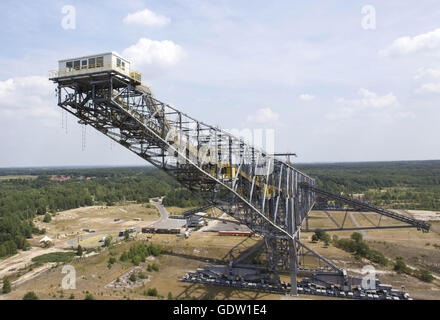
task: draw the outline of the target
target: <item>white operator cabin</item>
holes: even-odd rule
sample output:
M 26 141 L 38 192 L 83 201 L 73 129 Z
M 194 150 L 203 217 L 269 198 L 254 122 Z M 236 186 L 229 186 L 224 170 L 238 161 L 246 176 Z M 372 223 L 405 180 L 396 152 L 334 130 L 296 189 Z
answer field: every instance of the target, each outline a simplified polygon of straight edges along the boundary
M 60 60 L 57 75 L 59 77 L 82 75 L 106 71 L 115 71 L 141 82 L 140 74 L 131 70 L 131 62 L 114 52 L 100 54 L 80 57 L 76 58 Z

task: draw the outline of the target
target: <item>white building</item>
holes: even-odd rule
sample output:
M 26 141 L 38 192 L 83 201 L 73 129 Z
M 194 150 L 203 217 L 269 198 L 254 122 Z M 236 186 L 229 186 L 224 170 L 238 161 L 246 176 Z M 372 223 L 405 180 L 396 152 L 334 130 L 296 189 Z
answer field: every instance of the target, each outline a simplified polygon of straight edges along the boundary
M 45 243 L 50 242 L 50 243 L 54 241 L 49 237 L 47 236 L 43 237 L 39 242 L 41 243 Z
M 141 76 L 138 72 L 131 70 L 131 62 L 121 56 L 115 52 L 105 53 L 74 58 L 61 60 L 58 63 L 58 71 L 51 71 L 50 78 L 57 78 L 78 76 L 109 71 L 113 71 L 141 82 Z

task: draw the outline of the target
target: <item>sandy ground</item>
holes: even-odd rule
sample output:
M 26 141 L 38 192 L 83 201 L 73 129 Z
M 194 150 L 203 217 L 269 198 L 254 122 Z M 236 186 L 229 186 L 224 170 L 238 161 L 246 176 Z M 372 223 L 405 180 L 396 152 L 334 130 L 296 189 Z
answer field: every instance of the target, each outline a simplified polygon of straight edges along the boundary
M 96 298 L 115 299 L 156 299 L 142 295 L 146 288 L 157 288 L 160 294 L 166 297 L 169 291 L 175 297 L 183 298 L 195 296 L 200 298 L 213 295 L 221 299 L 286 299 L 282 296 L 182 283 L 177 280 L 186 273 L 213 261 L 209 259 L 222 259 L 243 252 L 262 239 L 256 238 L 218 236 L 212 232 L 195 232 L 187 239 L 179 238 L 174 235 L 154 235 L 153 241 L 173 249 L 173 255 L 163 255 L 156 261 L 160 266 L 160 272 L 148 272 L 148 281 L 130 288 L 115 289 L 107 286 L 118 278 L 134 270 L 145 272 L 145 265 L 135 270 L 132 265 L 118 262 L 110 269 L 108 268 L 109 250 L 74 262 L 78 278 L 77 289 L 72 291 L 78 299 L 82 299 L 86 290 L 93 293 Z M 66 236 L 56 240 L 55 246 L 49 249 L 35 248 L 0 261 L 0 275 L 13 271 L 7 270 L 24 268 L 36 256 L 51 252 L 61 251 L 66 242 L 77 237 L 78 233 L 89 235 L 80 230 L 86 225 L 101 233 L 119 229 L 122 224 L 146 226 L 159 219 L 157 211 L 136 205 L 107 208 L 99 207 L 74 209 L 58 214 L 50 224 L 43 224 L 49 228 L 48 234 L 56 239 L 65 232 Z M 379 250 L 392 259 L 399 255 L 403 256 L 410 266 L 430 268 L 436 277 L 440 277 L 440 267 L 437 273 L 435 267 L 440 260 L 440 250 L 433 245 L 440 245 L 440 235 L 432 232 L 426 234 L 414 229 L 393 229 L 391 230 L 369 230 L 367 240 L 371 248 Z M 43 299 L 60 299 L 59 287 L 63 276 L 59 267 L 54 268 L 49 264 L 37 268 L 25 274 L 12 284 L 16 285 L 10 295 L 0 296 L 0 299 L 20 299 L 26 291 L 34 290 Z M 405 285 L 412 297 L 424 299 L 431 298 L 440 300 L 440 281 L 436 280 L 432 283 L 425 283 L 411 276 L 399 275 L 392 271 L 392 266 L 384 267 L 375 265 L 378 276 L 382 283 L 392 284 L 396 288 Z M 315 244 L 308 242 L 312 234 L 303 232 L 301 237 L 306 244 L 341 267 L 346 268 L 350 274 L 359 274 L 363 266 L 370 263 L 366 261 L 357 261 L 352 255 L 333 246 L 325 247 L 320 243 Z M 334 223 L 322 212 L 312 212 L 310 224 L 334 227 Z M 358 215 L 354 213 L 356 223 L 347 216 L 346 226 L 367 225 L 374 218 L 373 214 Z M 115 258 L 130 247 L 131 242 L 115 245 L 113 249 Z M 329 233 L 348 238 L 353 231 Z M 344 213 L 335 213 L 335 218 L 340 224 L 344 218 Z M 383 217 L 381 223 L 399 223 Z M 212 221 L 210 228 L 223 222 Z M 113 220 L 120 217 L 120 225 Z M 306 263 L 315 263 L 309 258 Z M 143 220 L 134 222 L 135 217 Z
M 406 210 L 408 213 L 416 219 L 417 219 L 425 221 L 440 221 L 440 212 L 431 211 L 415 210 Z M 404 210 L 400 210 L 401 212 L 405 212 Z
M 45 235 L 36 235 L 29 241 L 32 245 L 30 251 L 20 251 L 16 255 L 0 260 L 0 280 L 4 277 L 13 275 L 31 265 L 33 258 L 45 254 L 64 251 L 69 248 L 78 246 L 78 235 L 82 239 L 79 243 L 85 247 L 93 247 L 102 243 L 97 242 L 104 236 L 109 234 L 116 235 L 119 231 L 131 227 L 135 227 L 140 228 L 151 223 L 159 218 L 156 210 L 137 204 L 134 205 L 109 207 L 103 206 L 93 206 L 74 209 L 57 213 L 52 219 L 51 223 L 42 223 L 42 217 L 38 217 L 33 221 L 38 227 L 46 229 L 46 235 L 54 240 L 54 246 L 47 248 L 40 247 L 39 241 Z M 52 264 L 47 263 L 24 274 L 11 283 L 17 285 L 29 280 L 52 267 Z M 93 229 L 98 232 L 93 233 L 88 233 L 82 230 L 86 228 Z M 88 237 L 96 237 L 96 244 L 90 244 L 91 239 Z M 114 222 L 115 217 L 122 220 Z M 132 220 L 139 219 L 140 221 Z
M 43 248 L 32 247 L 30 251 L 21 251 L 17 254 L 13 256 L 6 259 L 0 260 L 0 279 L 7 275 L 9 275 L 32 264 L 32 258 L 48 253 L 64 251 L 62 248 L 52 247 L 47 249 Z

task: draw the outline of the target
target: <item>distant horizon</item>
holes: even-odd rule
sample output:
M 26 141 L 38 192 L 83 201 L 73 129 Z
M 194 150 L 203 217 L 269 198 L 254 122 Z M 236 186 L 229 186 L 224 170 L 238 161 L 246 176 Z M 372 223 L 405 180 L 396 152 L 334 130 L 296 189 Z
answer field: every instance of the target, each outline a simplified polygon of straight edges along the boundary
M 106 164 L 98 165 L 64 165 L 46 166 L 30 166 L 4 167 L 0 167 L 0 170 L 11 170 L 16 169 L 20 170 L 33 169 L 88 169 L 111 168 L 132 168 L 147 167 L 151 167 L 155 168 L 152 164 L 148 163 L 144 165 L 138 164 L 104 165 Z M 293 165 L 303 165 L 326 164 L 346 164 L 379 163 L 392 163 L 415 162 L 435 162 L 440 161 L 440 159 L 429 159 L 425 160 L 386 160 L 364 161 L 334 161 L 312 162 L 293 162 Z

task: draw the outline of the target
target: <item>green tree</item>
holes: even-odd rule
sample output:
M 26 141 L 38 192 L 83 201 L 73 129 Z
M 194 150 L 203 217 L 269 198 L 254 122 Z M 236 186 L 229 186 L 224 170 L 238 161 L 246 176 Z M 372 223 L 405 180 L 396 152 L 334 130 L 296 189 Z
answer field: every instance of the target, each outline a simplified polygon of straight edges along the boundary
M 11 285 L 9 277 L 5 276 L 3 279 L 3 286 L 2 290 L 3 294 L 6 294 L 11 292 Z
M 78 256 L 82 256 L 83 254 L 83 248 L 79 245 L 78 244 L 76 255 Z
M 106 247 L 110 247 L 112 241 L 112 237 L 110 236 L 109 236 L 105 238 L 104 245 Z

